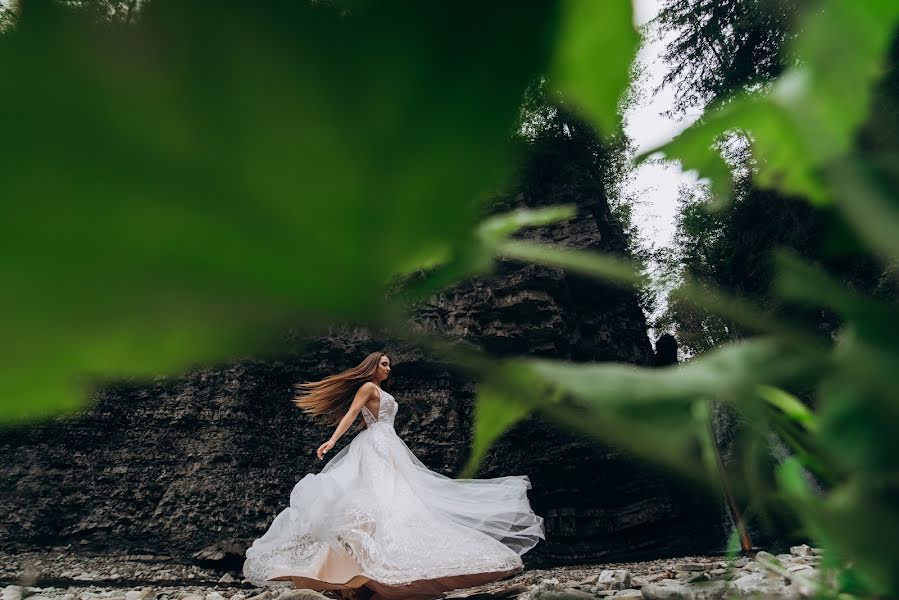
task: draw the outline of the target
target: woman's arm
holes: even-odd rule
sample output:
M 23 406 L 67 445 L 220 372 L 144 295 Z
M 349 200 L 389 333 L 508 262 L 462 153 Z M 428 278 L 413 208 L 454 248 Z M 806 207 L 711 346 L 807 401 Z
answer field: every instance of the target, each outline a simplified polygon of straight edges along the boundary
M 343 434 L 349 429 L 357 418 L 359 413 L 368 400 L 376 394 L 375 390 L 376 386 L 371 382 L 366 382 L 358 390 L 346 414 L 340 421 L 330 439 L 321 445 L 317 450 L 317 456 L 321 460 L 324 454 L 332 448 Z

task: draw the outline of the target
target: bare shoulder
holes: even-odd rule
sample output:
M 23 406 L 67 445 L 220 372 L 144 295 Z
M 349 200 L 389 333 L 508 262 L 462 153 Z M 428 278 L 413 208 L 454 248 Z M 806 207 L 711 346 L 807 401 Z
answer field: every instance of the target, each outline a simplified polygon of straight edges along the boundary
M 356 410 L 360 410 L 362 406 L 368 406 L 369 410 L 373 412 L 377 410 L 377 402 L 379 399 L 377 392 L 377 386 L 372 382 L 365 382 L 358 389 L 353 400 L 353 406 Z
M 377 386 L 372 382 L 369 381 L 362 384 L 359 389 L 359 392 L 368 397 L 378 397 L 377 390 Z

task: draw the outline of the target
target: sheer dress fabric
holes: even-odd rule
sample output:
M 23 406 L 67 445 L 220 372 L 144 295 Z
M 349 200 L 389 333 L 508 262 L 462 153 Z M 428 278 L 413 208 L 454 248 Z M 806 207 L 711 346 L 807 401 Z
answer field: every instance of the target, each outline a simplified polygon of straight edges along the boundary
M 397 401 L 382 389 L 377 417 L 364 406 L 361 411 L 367 427 L 325 465 L 320 474 L 307 473 L 292 489 L 289 506 L 277 515 L 265 534 L 247 550 L 243 576 L 259 587 L 273 580 L 291 580 L 299 587 L 322 590 L 370 587 L 377 598 L 434 598 L 446 590 L 498 580 L 523 568 L 521 556 L 544 538 L 543 519 L 533 513 L 525 491 L 532 488 L 528 476 L 510 476 L 487 479 L 453 479 L 432 471 L 419 461 L 394 431 Z

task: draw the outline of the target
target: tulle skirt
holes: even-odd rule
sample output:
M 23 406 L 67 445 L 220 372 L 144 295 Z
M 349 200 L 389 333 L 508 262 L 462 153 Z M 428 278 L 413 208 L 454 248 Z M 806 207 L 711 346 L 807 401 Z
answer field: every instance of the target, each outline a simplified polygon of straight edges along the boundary
M 532 488 L 528 476 L 509 476 L 490 479 L 453 479 L 427 469 L 396 434 L 391 424 L 378 422 L 364 430 L 330 460 L 319 474 L 307 474 L 295 485 L 290 497 L 290 506 L 277 515 L 267 532 L 248 549 L 243 576 L 258 586 L 272 580 L 291 580 L 299 587 L 322 590 L 370 587 L 381 598 L 433 598 L 447 590 L 497 580 L 524 568 L 520 556 L 545 538 L 542 518 L 533 513 L 525 491 Z

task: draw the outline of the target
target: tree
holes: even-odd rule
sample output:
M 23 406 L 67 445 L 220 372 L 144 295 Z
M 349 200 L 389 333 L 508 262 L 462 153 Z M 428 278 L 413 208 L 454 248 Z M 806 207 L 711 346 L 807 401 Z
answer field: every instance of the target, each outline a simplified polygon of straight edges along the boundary
M 667 45 L 663 58 L 671 69 L 660 86 L 673 85 L 677 94 L 673 112 L 680 114 L 693 107 L 700 107 L 736 92 L 764 85 L 782 72 L 788 62 L 784 44 L 795 35 L 797 15 L 813 0 L 722 0 L 715 2 L 704 0 L 667 0 L 653 24 L 661 37 L 673 36 L 672 42 Z

